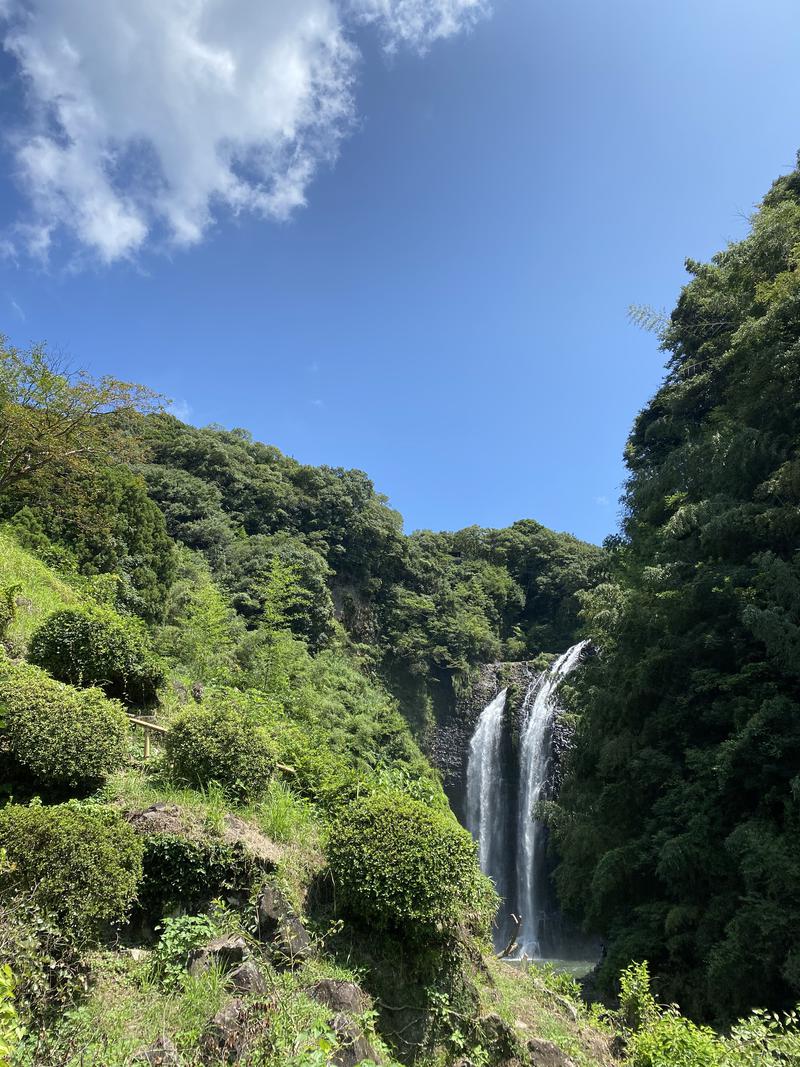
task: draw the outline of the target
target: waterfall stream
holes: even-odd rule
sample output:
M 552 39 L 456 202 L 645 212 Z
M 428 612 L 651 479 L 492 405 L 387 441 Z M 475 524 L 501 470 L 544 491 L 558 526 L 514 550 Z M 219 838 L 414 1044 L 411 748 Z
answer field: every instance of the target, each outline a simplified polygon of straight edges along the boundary
M 467 798 L 466 803 L 467 827 L 478 842 L 480 864 L 482 871 L 491 877 L 499 893 L 504 896 L 507 888 L 505 873 L 507 849 L 506 834 L 506 801 L 502 772 L 503 713 L 505 709 L 507 690 L 503 689 L 482 712 L 470 743 L 467 770 Z
M 518 777 L 504 766 L 504 719 L 507 691 L 503 689 L 483 710 L 469 745 L 467 768 L 466 825 L 477 841 L 481 868 L 494 882 L 498 892 L 505 902 L 506 917 L 513 912 L 521 917 L 515 954 L 520 958 L 541 958 L 549 892 L 545 852 L 546 830 L 532 814 L 537 802 L 544 798 L 551 770 L 554 715 L 558 707 L 557 692 L 562 681 L 578 664 L 586 645 L 585 640 L 570 648 L 528 684 L 521 710 Z M 500 943 L 505 937 L 502 925 L 497 933 Z M 515 789 L 508 788 L 509 777 L 514 779 Z
M 517 862 L 517 906 L 522 920 L 518 936 L 518 956 L 533 958 L 539 957 L 545 917 L 544 904 L 546 897 L 545 841 L 544 828 L 539 820 L 534 819 L 532 813 L 537 802 L 541 799 L 548 780 L 552 756 L 552 726 L 557 704 L 557 690 L 566 675 L 577 665 L 587 642 L 582 642 L 571 647 L 529 685 L 523 705 L 522 733 L 520 749 L 520 775 L 517 813 L 518 821 Z

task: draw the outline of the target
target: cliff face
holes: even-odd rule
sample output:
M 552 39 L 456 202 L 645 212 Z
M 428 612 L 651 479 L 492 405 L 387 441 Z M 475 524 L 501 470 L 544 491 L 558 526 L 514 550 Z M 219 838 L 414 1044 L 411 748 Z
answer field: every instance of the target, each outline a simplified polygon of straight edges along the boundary
M 471 684 L 453 695 L 437 714 L 431 757 L 433 763 L 442 773 L 445 789 L 455 813 L 463 824 L 465 817 L 466 774 L 470 741 L 482 711 L 504 687 L 509 690 L 505 714 L 509 750 L 513 753 L 518 741 L 523 700 L 530 682 L 538 673 L 530 662 L 496 662 L 482 665 L 477 671 Z
M 509 689 L 505 712 L 508 755 L 513 758 L 516 754 L 524 715 L 524 700 L 531 682 L 541 674 L 542 661 L 533 661 L 497 662 L 481 665 L 470 684 L 456 693 L 449 689 L 449 699 L 441 699 L 437 706 L 430 753 L 431 762 L 442 772 L 444 786 L 457 817 L 463 822 L 469 745 L 482 711 L 504 687 Z M 550 797 L 557 795 L 560 787 L 562 758 L 572 745 L 572 726 L 556 711 L 552 728 L 552 752 L 547 793 Z

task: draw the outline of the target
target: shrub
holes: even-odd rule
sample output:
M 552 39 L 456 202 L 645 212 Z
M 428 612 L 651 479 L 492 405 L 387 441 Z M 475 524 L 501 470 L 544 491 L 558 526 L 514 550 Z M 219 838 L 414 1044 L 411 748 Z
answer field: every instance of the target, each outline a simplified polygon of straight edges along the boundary
M 165 767 L 173 780 L 196 787 L 204 787 L 217 782 L 228 796 L 238 801 L 257 797 L 267 786 L 275 766 L 274 747 L 264 729 L 233 707 L 223 707 L 213 711 L 207 707 L 194 707 L 177 716 L 165 738 Z
M 250 889 L 257 865 L 240 843 L 228 845 L 220 841 L 200 841 L 169 833 L 156 833 L 145 838 L 139 904 L 148 917 L 160 917 L 173 907 L 199 909 L 230 892 L 245 892 Z
M 117 812 L 98 804 L 71 802 L 54 806 L 10 804 L 0 810 L 0 846 L 6 849 L 11 868 L 0 877 L 0 892 L 8 898 L 22 892 L 28 893 L 37 905 L 52 915 L 61 927 L 79 938 L 96 939 L 106 924 L 124 920 L 135 897 L 141 875 L 143 846 L 139 837 Z
M 61 930 L 53 917 L 37 906 L 28 894 L 22 893 L 0 904 L 0 965 L 11 966 L 14 978 L 14 1002 L 20 1014 L 26 1021 L 51 1019 L 62 1015 L 73 1003 L 76 996 L 85 990 L 86 968 L 80 952 L 69 931 Z
M 100 686 L 107 695 L 119 698 L 129 704 L 147 705 L 154 702 L 158 688 L 165 679 L 164 665 L 154 653 L 148 635 L 139 620 L 121 617 L 108 607 L 95 606 L 90 608 L 70 608 L 54 612 L 32 635 L 29 652 L 30 661 L 48 671 L 53 677 L 76 686 Z
M 50 786 L 76 786 L 97 780 L 121 765 L 125 756 L 128 738 L 128 720 L 123 708 L 96 689 L 79 690 L 53 679 L 36 667 L 0 659 L 0 720 L 8 737 L 14 759 L 41 783 Z
M 455 927 L 461 921 L 487 923 L 496 899 L 486 891 L 487 882 L 479 872 L 474 840 L 449 814 L 432 810 L 402 793 L 378 792 L 355 801 L 344 809 L 330 830 L 327 853 L 340 901 L 352 914 L 380 927 L 401 926 L 407 934 L 423 937 Z

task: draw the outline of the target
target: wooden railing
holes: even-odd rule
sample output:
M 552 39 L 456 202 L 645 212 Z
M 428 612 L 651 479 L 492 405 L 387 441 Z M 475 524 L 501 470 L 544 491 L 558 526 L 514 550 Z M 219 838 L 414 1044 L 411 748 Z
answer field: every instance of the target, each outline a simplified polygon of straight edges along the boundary
M 163 735 L 168 733 L 168 728 L 160 725 L 150 720 L 133 716 L 129 716 L 129 721 L 135 726 L 142 728 L 144 732 L 144 760 L 149 759 L 151 754 L 151 734 Z M 275 763 L 276 768 L 286 774 L 293 775 L 297 774 L 296 769 L 280 762 Z
M 144 759 L 148 760 L 151 754 L 151 733 L 162 735 L 167 733 L 168 729 L 149 720 L 131 716 L 129 717 L 130 722 L 134 725 L 142 728 L 144 732 Z

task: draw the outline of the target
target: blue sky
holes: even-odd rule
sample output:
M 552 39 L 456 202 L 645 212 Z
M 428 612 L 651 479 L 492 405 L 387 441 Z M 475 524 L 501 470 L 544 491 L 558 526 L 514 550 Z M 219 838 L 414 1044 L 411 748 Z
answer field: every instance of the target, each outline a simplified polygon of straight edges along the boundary
M 663 361 L 654 339 L 629 325 L 625 311 L 632 302 L 670 309 L 685 278 L 684 257 L 704 258 L 745 232 L 747 215 L 777 175 L 791 168 L 800 142 L 800 9 L 795 0 L 558 1 L 496 0 L 484 16 L 471 0 L 351 0 L 347 10 L 330 0 L 301 0 L 326 33 L 295 55 L 326 82 L 323 96 L 278 113 L 287 81 L 241 103 L 234 93 L 178 99 L 168 48 L 158 92 L 173 104 L 172 131 L 147 124 L 163 120 L 144 90 L 106 66 L 115 28 L 87 25 L 88 0 L 35 0 L 25 23 L 14 0 L 0 0 L 10 34 L 1 67 L 4 141 L 0 164 L 0 327 L 17 343 L 44 339 L 93 371 L 145 382 L 172 397 L 191 422 L 243 426 L 304 462 L 361 467 L 404 515 L 407 529 L 501 526 L 526 516 L 597 542 L 615 528 L 625 438 L 635 415 L 659 383 Z M 297 34 L 296 26 L 246 24 L 225 53 L 267 78 L 280 67 L 255 63 L 273 34 Z M 232 192 L 229 172 L 218 175 L 203 148 L 227 130 L 270 151 L 247 156 Z M 156 199 L 143 175 L 159 152 L 173 184 Z M 65 99 L 99 106 L 55 113 L 75 136 L 75 153 L 52 115 Z M 41 59 L 75 33 L 68 68 Z M 456 8 L 454 23 L 430 22 L 431 14 Z M 113 196 L 97 174 L 113 170 Z M 83 207 L 95 196 L 101 208 L 89 218 Z M 54 9 L 65 22 L 55 42 Z M 234 0 L 244 19 L 250 0 Z

